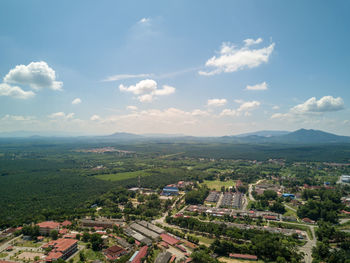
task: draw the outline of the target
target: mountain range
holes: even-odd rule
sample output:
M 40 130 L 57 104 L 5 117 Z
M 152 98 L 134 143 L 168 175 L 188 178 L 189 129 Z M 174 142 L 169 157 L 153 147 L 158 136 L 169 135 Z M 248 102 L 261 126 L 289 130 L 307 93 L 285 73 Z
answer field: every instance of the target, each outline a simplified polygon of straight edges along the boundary
M 307 129 L 300 129 L 292 132 L 286 131 L 270 131 L 266 130 L 230 136 L 212 137 L 204 137 L 186 136 L 182 134 L 144 134 L 142 135 L 130 133 L 118 132 L 108 135 L 100 136 L 69 135 L 65 134 L 58 134 L 52 135 L 43 133 L 23 132 L 12 132 L 0 133 L 0 138 L 28 138 L 37 139 L 55 137 L 70 137 L 71 139 L 75 137 L 80 139 L 89 138 L 94 138 L 95 140 L 110 141 L 151 141 L 155 142 L 160 141 L 179 141 L 210 142 L 235 143 L 263 144 L 267 143 L 292 144 L 311 144 L 350 143 L 350 136 L 341 136 L 319 130 Z

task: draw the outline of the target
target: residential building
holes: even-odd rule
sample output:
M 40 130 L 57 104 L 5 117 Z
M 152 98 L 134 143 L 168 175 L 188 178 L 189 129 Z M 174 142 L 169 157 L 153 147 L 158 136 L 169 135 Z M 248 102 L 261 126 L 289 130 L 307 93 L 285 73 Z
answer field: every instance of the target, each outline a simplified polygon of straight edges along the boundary
M 50 262 L 55 261 L 59 259 L 64 259 L 64 260 L 68 258 L 78 250 L 78 240 L 74 239 L 66 239 L 62 238 L 60 239 L 54 240 L 50 242 L 43 246 L 41 247 L 44 248 L 50 248 L 52 249 L 49 253 L 46 258 L 46 262 Z
M 52 221 L 46 221 L 37 224 L 39 227 L 39 233 L 42 235 L 48 235 L 53 231 L 55 230 L 58 231 L 60 226 L 60 223 Z
M 168 185 L 164 187 L 162 191 L 161 195 L 167 196 L 171 196 L 178 195 L 179 193 L 179 189 L 174 185 Z
M 104 250 L 104 255 L 105 255 L 107 259 L 112 261 L 117 259 L 121 256 L 127 253 L 127 251 L 121 247 L 120 247 L 116 245 L 113 246 L 108 248 Z

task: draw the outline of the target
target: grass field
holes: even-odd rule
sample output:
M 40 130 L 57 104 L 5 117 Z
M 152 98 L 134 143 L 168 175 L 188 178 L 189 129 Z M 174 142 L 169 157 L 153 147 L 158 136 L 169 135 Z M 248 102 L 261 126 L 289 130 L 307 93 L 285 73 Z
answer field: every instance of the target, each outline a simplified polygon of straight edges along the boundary
M 103 180 L 110 181 L 119 181 L 137 177 L 140 175 L 142 177 L 151 175 L 151 173 L 147 171 L 143 170 L 139 170 L 141 171 L 127 172 L 120 173 L 114 174 L 101 174 L 93 177 Z
M 217 180 L 211 181 L 205 180 L 203 184 L 206 184 L 210 189 L 221 190 L 221 187 L 224 186 L 227 188 L 231 186 L 235 186 L 235 181 L 233 180 L 223 181 Z
M 195 237 L 198 237 L 200 242 L 203 242 L 204 244 L 211 245 L 214 241 L 214 239 L 209 238 L 202 236 L 195 235 L 197 236 Z

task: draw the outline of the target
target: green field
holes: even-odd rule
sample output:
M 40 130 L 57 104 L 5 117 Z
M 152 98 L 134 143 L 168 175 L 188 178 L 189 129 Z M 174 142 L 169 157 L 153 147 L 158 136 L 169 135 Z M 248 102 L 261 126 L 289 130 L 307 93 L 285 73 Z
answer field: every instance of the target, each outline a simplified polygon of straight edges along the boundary
M 233 180 L 224 181 L 216 180 L 212 181 L 204 180 L 204 183 L 202 184 L 205 184 L 209 187 L 207 188 L 218 190 L 218 192 L 221 188 L 223 186 L 227 188 L 231 186 L 235 186 L 235 181 Z
M 151 175 L 150 172 L 142 170 L 138 171 L 130 172 L 125 172 L 113 174 L 102 174 L 95 176 L 94 177 L 98 179 L 110 181 L 119 181 L 137 177 L 140 175 L 142 177 Z

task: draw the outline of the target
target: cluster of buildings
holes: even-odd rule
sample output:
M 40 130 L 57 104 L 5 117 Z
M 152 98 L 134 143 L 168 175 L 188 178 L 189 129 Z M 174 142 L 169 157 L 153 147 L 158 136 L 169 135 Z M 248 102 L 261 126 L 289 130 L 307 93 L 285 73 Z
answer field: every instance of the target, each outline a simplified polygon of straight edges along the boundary
M 227 207 L 231 208 L 240 209 L 242 205 L 243 195 L 242 193 L 238 192 L 235 193 L 227 192 L 225 193 L 224 194 L 222 200 L 220 204 L 221 207 Z
M 221 217 L 219 216 L 230 216 L 236 218 L 240 218 L 249 217 L 253 219 L 263 218 L 267 220 L 272 220 L 279 221 L 284 218 L 280 214 L 268 211 L 256 211 L 250 210 L 252 211 L 239 210 L 224 208 L 219 208 L 209 207 L 202 205 L 191 205 L 186 208 L 187 211 L 192 212 L 205 213 L 209 215 Z M 290 219 L 285 221 L 295 221 L 290 218 L 287 219 Z

